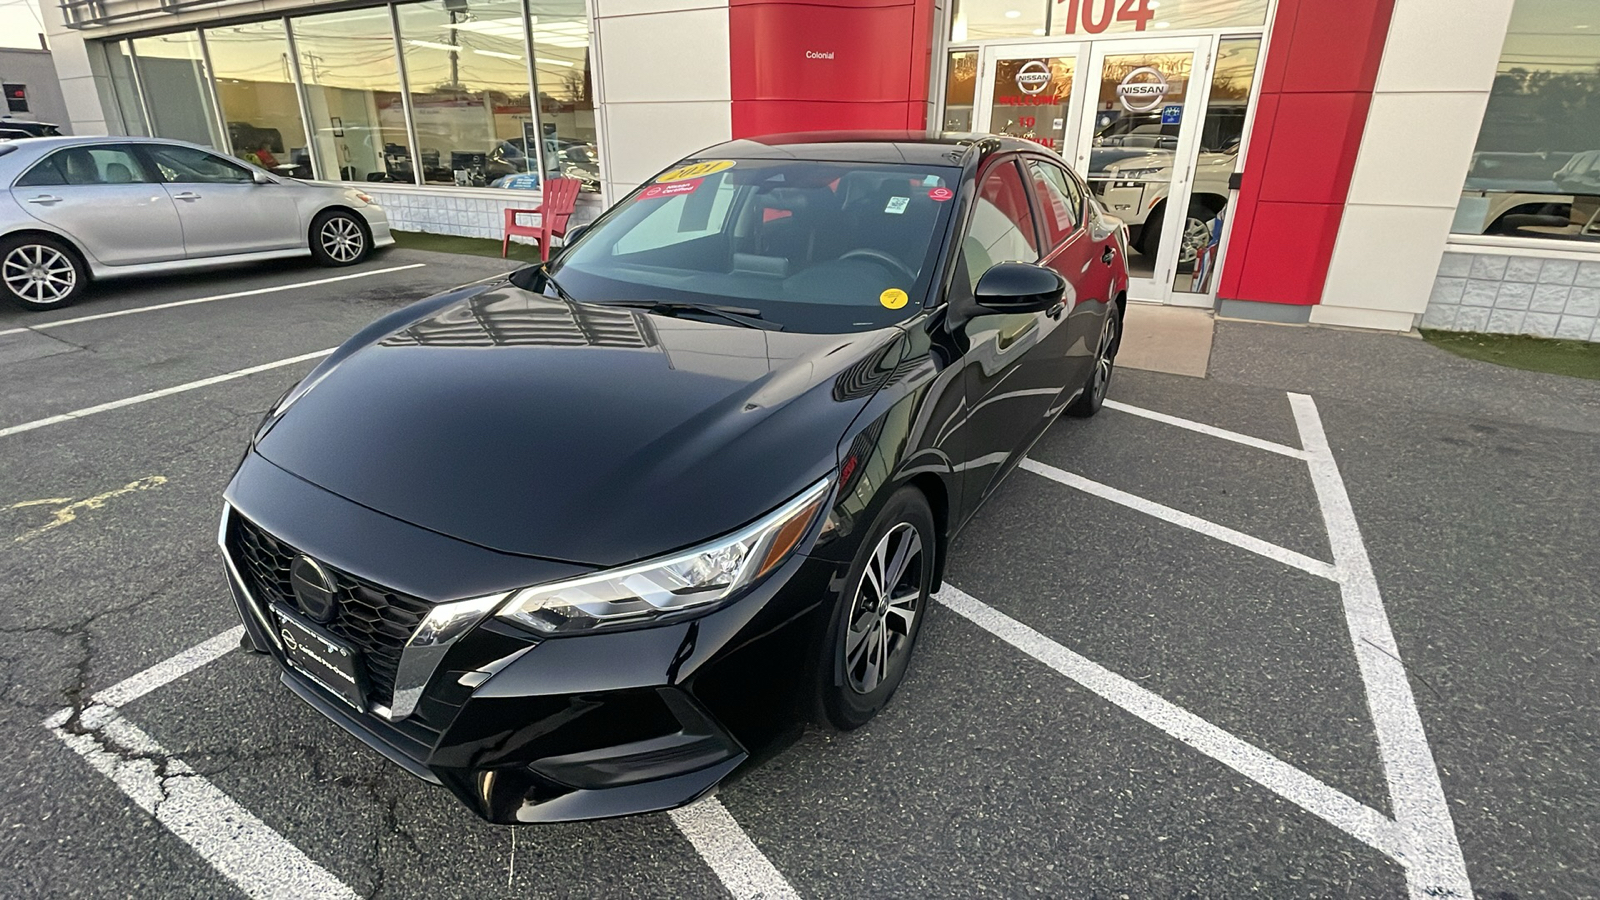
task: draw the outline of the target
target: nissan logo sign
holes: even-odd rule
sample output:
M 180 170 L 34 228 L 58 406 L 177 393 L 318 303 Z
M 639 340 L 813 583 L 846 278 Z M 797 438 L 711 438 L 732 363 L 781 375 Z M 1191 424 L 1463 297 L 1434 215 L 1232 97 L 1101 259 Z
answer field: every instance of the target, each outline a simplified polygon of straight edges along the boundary
M 319 563 L 307 556 L 301 554 L 292 563 L 290 569 L 290 582 L 298 607 L 308 616 L 319 623 L 326 624 L 332 621 L 337 610 L 337 586 L 332 577 Z
M 1015 76 L 1015 80 L 1018 87 L 1023 93 L 1031 95 L 1039 94 L 1049 86 L 1052 80 L 1052 75 L 1047 65 L 1043 61 L 1033 60 L 1022 65 Z
M 1117 95 L 1124 108 L 1133 112 L 1145 112 L 1153 109 L 1161 103 L 1169 89 L 1168 81 L 1157 69 L 1144 65 L 1128 73 L 1117 87 Z

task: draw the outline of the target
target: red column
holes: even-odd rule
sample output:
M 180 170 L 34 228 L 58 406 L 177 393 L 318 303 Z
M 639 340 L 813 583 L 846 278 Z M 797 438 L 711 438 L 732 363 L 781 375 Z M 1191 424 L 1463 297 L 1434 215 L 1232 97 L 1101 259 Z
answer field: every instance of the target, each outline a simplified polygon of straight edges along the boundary
M 1219 295 L 1223 298 L 1306 305 L 1319 303 L 1352 175 L 1394 3 L 1387 0 L 1280 0 L 1271 38 Z
M 934 25 L 934 0 L 730 0 L 729 24 L 732 101 L 732 133 L 735 138 L 775 133 L 829 130 L 924 129 Z

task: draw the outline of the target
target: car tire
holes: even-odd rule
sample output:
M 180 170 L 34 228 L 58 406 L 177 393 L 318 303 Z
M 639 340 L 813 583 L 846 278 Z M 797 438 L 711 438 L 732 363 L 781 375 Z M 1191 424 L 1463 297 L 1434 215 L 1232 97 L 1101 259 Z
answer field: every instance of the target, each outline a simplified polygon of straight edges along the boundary
M 79 253 L 66 241 L 46 235 L 22 235 L 0 239 L 0 292 L 26 309 L 45 310 L 65 307 L 76 301 L 89 281 L 88 269 Z
M 359 215 L 345 210 L 334 209 L 321 212 L 313 221 L 310 231 L 310 245 L 313 256 L 320 265 L 335 267 L 354 265 L 366 259 L 371 250 L 371 238 L 365 223 Z
M 816 685 L 817 721 L 832 730 L 849 731 L 864 725 L 890 700 L 905 674 L 928 609 L 938 550 L 932 511 L 922 491 L 906 486 L 891 496 L 863 540 L 837 602 L 823 643 Z M 886 568 L 892 576 L 903 548 L 907 555 L 885 596 L 873 586 L 882 583 Z
M 1081 393 L 1065 410 L 1068 415 L 1080 418 L 1092 417 L 1102 408 L 1113 372 L 1116 353 L 1120 345 L 1120 332 L 1121 324 L 1120 307 L 1114 303 L 1108 305 L 1105 319 L 1091 370 Z
M 1167 207 L 1165 203 L 1151 213 L 1142 227 L 1138 244 L 1139 253 L 1153 260 L 1159 250 L 1160 236 Z M 1197 201 L 1191 201 L 1184 225 L 1186 234 L 1198 224 L 1205 224 L 1209 232 L 1209 222 L 1216 216 L 1215 212 Z M 1190 256 L 1186 261 L 1181 252 L 1179 262 L 1193 262 L 1195 256 Z

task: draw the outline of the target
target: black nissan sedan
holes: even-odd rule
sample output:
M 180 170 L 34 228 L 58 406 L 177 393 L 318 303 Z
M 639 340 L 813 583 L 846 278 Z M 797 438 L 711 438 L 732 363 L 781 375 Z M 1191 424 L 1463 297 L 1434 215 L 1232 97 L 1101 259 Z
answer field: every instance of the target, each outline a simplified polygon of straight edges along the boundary
M 1060 412 L 1087 417 L 1100 409 L 1118 347 L 1127 281 L 1125 233 L 1055 154 L 1003 137 L 852 134 L 745 139 L 710 148 L 663 172 L 616 204 L 549 263 L 419 302 L 374 322 L 333 353 L 269 410 L 228 488 L 218 540 L 251 648 L 274 656 L 291 691 L 402 768 L 449 789 L 488 821 L 528 824 L 673 809 L 705 795 L 742 765 L 791 741 L 807 721 L 838 730 L 862 726 L 885 704 L 903 679 L 952 539 Z

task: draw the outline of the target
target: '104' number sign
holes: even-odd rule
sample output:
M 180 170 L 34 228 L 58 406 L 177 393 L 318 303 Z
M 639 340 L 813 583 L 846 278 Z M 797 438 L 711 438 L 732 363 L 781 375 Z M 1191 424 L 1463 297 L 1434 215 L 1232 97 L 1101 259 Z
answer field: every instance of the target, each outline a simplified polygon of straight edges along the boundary
M 1065 7 L 1064 35 L 1078 33 L 1080 24 L 1084 33 L 1097 34 L 1104 32 L 1114 22 L 1132 22 L 1134 31 L 1144 31 L 1155 14 L 1154 4 L 1149 0 L 1056 0 Z

